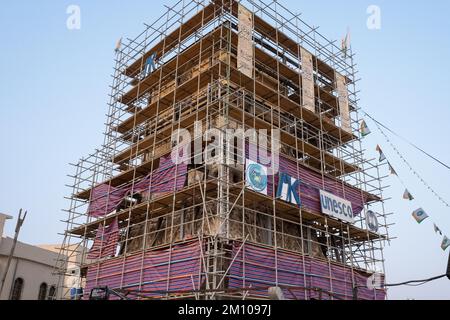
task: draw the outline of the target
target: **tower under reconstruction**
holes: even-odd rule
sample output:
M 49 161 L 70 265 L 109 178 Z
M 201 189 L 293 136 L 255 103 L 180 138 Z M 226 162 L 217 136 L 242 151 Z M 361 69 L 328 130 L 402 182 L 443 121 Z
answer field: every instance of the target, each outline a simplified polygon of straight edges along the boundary
M 107 287 L 131 299 L 269 299 L 269 288 L 279 287 L 287 299 L 354 299 L 377 300 L 386 298 L 386 291 L 371 285 L 375 275 L 380 282 L 385 280 L 383 249 L 389 238 L 379 164 L 364 158 L 359 129 L 355 66 L 352 53 L 328 40 L 277 1 L 236 0 L 180 1 L 136 37 L 123 42 L 117 53 L 104 144 L 98 151 L 74 164 L 65 238 L 56 268 L 61 275 L 60 294 L 75 289 L 64 287 L 67 259 L 80 255 L 77 273 L 86 299 L 93 288 Z

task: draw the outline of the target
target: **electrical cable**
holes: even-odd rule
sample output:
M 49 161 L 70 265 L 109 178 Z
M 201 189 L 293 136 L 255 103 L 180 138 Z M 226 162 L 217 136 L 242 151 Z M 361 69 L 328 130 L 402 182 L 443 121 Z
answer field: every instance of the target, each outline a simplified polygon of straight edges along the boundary
M 441 275 L 439 276 L 433 277 L 429 279 L 421 280 L 413 280 L 395 284 L 385 284 L 384 287 L 394 287 L 401 286 L 405 285 L 418 286 L 424 285 L 430 282 L 435 281 L 448 276 L 446 275 Z
M 368 112 L 363 111 L 364 114 L 374 122 L 390 132 L 391 133 L 404 141 L 414 148 L 422 153 L 428 157 L 441 165 L 449 170 L 450 170 L 450 165 L 445 164 L 445 163 L 416 145 L 407 139 L 398 134 L 388 127 L 377 120 L 367 113 Z

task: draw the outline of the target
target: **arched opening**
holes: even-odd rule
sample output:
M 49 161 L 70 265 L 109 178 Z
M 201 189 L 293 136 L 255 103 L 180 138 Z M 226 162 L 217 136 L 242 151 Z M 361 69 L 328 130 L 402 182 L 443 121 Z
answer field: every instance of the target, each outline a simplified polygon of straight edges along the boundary
M 55 286 L 51 286 L 49 290 L 48 296 L 48 300 L 56 300 L 56 288 Z
M 17 278 L 14 282 L 11 294 L 11 300 L 21 300 L 24 284 L 24 280 L 21 278 Z
M 47 296 L 47 289 L 48 287 L 46 283 L 42 283 L 40 286 L 39 291 L 38 300 L 46 300 Z

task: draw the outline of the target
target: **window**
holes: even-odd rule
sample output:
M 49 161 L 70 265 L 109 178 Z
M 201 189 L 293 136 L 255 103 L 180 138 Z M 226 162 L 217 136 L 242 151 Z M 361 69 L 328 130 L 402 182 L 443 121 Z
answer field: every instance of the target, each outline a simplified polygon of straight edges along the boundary
M 56 298 L 56 288 L 55 286 L 51 286 L 49 290 L 48 296 L 48 300 L 55 300 Z
M 21 300 L 23 289 L 24 284 L 24 280 L 21 278 L 17 278 L 14 282 L 11 294 L 11 300 Z
M 40 286 L 39 291 L 38 300 L 46 300 L 47 294 L 47 289 L 48 287 L 46 283 L 42 283 Z

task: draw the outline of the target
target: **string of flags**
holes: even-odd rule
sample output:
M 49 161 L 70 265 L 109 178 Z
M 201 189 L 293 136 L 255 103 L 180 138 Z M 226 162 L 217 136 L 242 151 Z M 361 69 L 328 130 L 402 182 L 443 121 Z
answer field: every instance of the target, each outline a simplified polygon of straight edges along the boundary
M 372 118 L 371 118 L 375 123 L 377 127 L 380 132 L 385 138 L 387 142 L 388 142 L 399 157 L 410 170 L 421 182 L 439 201 L 447 207 L 450 208 L 450 204 L 441 197 L 423 178 L 411 165 L 400 152 L 398 149 L 392 142 L 387 135 L 383 130 L 378 122 Z
M 379 163 L 387 161 L 389 168 L 390 174 L 397 177 L 405 188 L 403 196 L 404 201 L 405 200 L 411 201 L 416 200 L 399 176 L 396 170 L 388 160 L 380 145 L 377 145 L 376 150 L 379 154 Z M 413 218 L 417 221 L 418 224 L 422 224 L 426 220 L 430 218 L 430 217 L 424 209 L 419 208 L 412 213 Z M 444 235 L 442 231 L 435 222 L 434 225 L 434 230 L 436 234 L 440 235 L 443 239 L 441 245 L 442 250 L 445 251 L 450 247 L 450 238 Z M 368 136 L 371 132 L 366 122 L 363 119 L 360 125 L 360 132 L 363 137 Z

